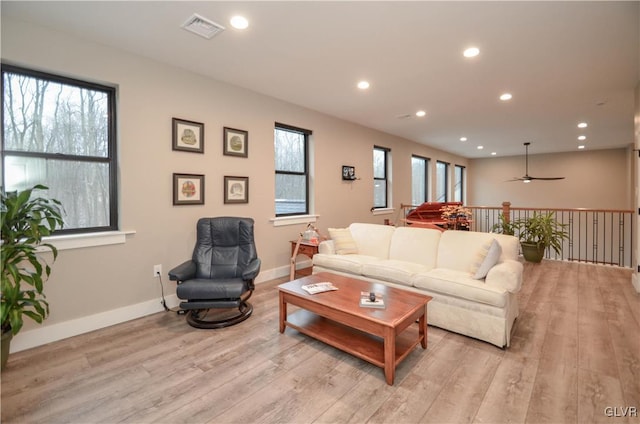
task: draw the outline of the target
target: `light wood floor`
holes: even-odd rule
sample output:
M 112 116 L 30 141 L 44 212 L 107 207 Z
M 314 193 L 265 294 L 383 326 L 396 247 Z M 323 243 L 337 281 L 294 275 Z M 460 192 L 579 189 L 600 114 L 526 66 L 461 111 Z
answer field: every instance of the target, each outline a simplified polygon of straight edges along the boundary
M 503 350 L 482 342 L 429 326 L 429 349 L 416 349 L 397 369 L 395 386 L 386 385 L 382 370 L 289 329 L 282 336 L 278 331 L 277 280 L 259 285 L 252 299 L 255 309 L 252 318 L 239 325 L 221 330 L 195 330 L 174 313 L 161 313 L 9 356 L 8 368 L 2 373 L 2 423 L 250 423 L 254 422 L 279 423 L 426 423 L 465 422 L 638 423 L 639 417 L 606 417 L 605 408 L 620 416 L 627 406 L 640 409 L 640 297 L 630 285 L 630 270 L 573 263 L 546 262 L 539 265 L 525 264 L 524 284 L 520 296 L 521 313 L 516 323 L 510 349 Z

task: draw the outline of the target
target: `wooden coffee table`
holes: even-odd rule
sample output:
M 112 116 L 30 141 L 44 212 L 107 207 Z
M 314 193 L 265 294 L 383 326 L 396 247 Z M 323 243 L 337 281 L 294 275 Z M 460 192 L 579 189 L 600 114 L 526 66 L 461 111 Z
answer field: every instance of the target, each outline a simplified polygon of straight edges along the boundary
M 418 344 L 427 349 L 427 304 L 432 298 L 426 295 L 385 286 L 331 273 L 319 273 L 279 285 L 279 332 L 284 333 L 286 326 L 369 362 L 384 369 L 386 384 L 393 385 L 396 367 Z M 367 308 L 358 306 L 361 291 L 373 291 L 383 295 L 385 309 Z M 326 281 L 333 283 L 339 290 L 310 295 L 300 286 Z M 301 308 L 291 315 L 287 314 L 287 303 Z

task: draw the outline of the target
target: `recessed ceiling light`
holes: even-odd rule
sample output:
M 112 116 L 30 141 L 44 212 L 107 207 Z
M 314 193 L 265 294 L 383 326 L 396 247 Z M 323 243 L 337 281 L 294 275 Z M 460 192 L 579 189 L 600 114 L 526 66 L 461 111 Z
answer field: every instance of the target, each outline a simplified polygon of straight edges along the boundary
M 468 58 L 474 57 L 478 55 L 480 51 L 479 50 L 477 47 L 471 47 L 464 50 L 463 55 Z
M 477 146 L 478 151 L 479 150 L 481 150 L 485 147 L 481 145 Z
M 580 128 L 585 128 L 589 125 L 585 122 L 582 122 L 578 124 L 577 127 Z
M 504 93 L 498 98 L 503 101 L 507 101 L 512 99 L 512 94 L 508 93 Z
M 245 29 L 249 26 L 249 22 L 248 21 L 245 17 L 237 15 L 238 16 L 233 16 L 230 20 L 230 25 L 237 29 Z
M 491 152 L 492 157 L 493 156 L 497 155 L 497 152 Z
M 467 137 L 462 137 L 461 136 L 460 141 L 464 142 L 468 140 Z
M 583 145 L 580 145 L 579 144 L 578 149 L 583 149 L 587 146 Z
M 585 140 L 586 140 L 586 136 L 582 135 L 580 135 L 579 137 L 578 135 L 578 140 L 582 141 Z
M 357 87 L 360 89 L 364 90 L 369 88 L 370 87 L 370 83 L 366 81 L 363 80 L 363 81 L 358 82 Z
M 426 112 L 422 110 L 420 110 L 416 112 L 416 116 L 420 117 L 424 117 L 426 114 Z

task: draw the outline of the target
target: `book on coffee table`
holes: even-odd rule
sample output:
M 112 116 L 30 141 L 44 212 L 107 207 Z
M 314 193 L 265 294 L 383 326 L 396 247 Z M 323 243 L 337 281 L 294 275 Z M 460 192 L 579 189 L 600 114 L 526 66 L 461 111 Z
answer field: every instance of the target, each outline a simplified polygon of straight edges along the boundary
M 360 306 L 368 308 L 375 308 L 384 309 L 385 307 L 384 301 L 382 295 L 383 294 L 375 293 L 375 298 L 373 301 L 371 298 L 371 292 L 366 292 L 362 291 L 360 298 Z
M 307 284 L 300 287 L 310 294 L 315 294 L 324 292 L 329 291 L 338 290 L 338 288 L 334 286 L 331 282 L 319 282 L 321 283 Z

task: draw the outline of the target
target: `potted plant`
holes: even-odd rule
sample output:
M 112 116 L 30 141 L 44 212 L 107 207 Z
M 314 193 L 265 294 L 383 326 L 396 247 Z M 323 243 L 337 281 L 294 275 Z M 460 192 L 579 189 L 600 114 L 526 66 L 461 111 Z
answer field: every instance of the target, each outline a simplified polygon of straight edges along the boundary
M 542 259 L 547 248 L 552 248 L 556 253 L 560 254 L 563 240 L 568 239 L 568 234 L 566 231 L 567 224 L 561 224 L 556 221 L 553 212 L 542 213 L 534 212 L 531 217 L 519 219 L 514 223 L 519 230 L 519 238 L 525 260 L 532 262 L 540 262 Z
M 517 227 L 516 223 L 512 221 L 508 221 L 503 213 L 500 213 L 498 217 L 498 223 L 494 224 L 491 230 L 492 233 L 495 233 L 509 235 L 515 235 L 515 231 Z
M 0 213 L 1 225 L 1 284 L 2 292 L 0 298 L 1 331 L 2 335 L 1 365 L 3 369 L 8 358 L 10 341 L 22 328 L 24 315 L 41 324 L 50 311 L 43 292 L 43 283 L 49 277 L 51 270 L 50 266 L 40 255 L 39 248 L 44 248 L 52 252 L 54 262 L 57 256 L 57 249 L 49 243 L 42 243 L 42 237 L 50 235 L 55 229 L 63 227 L 62 208 L 60 201 L 31 195 L 34 190 L 47 190 L 45 186 L 37 185 L 32 188 L 17 192 L 2 193 Z

